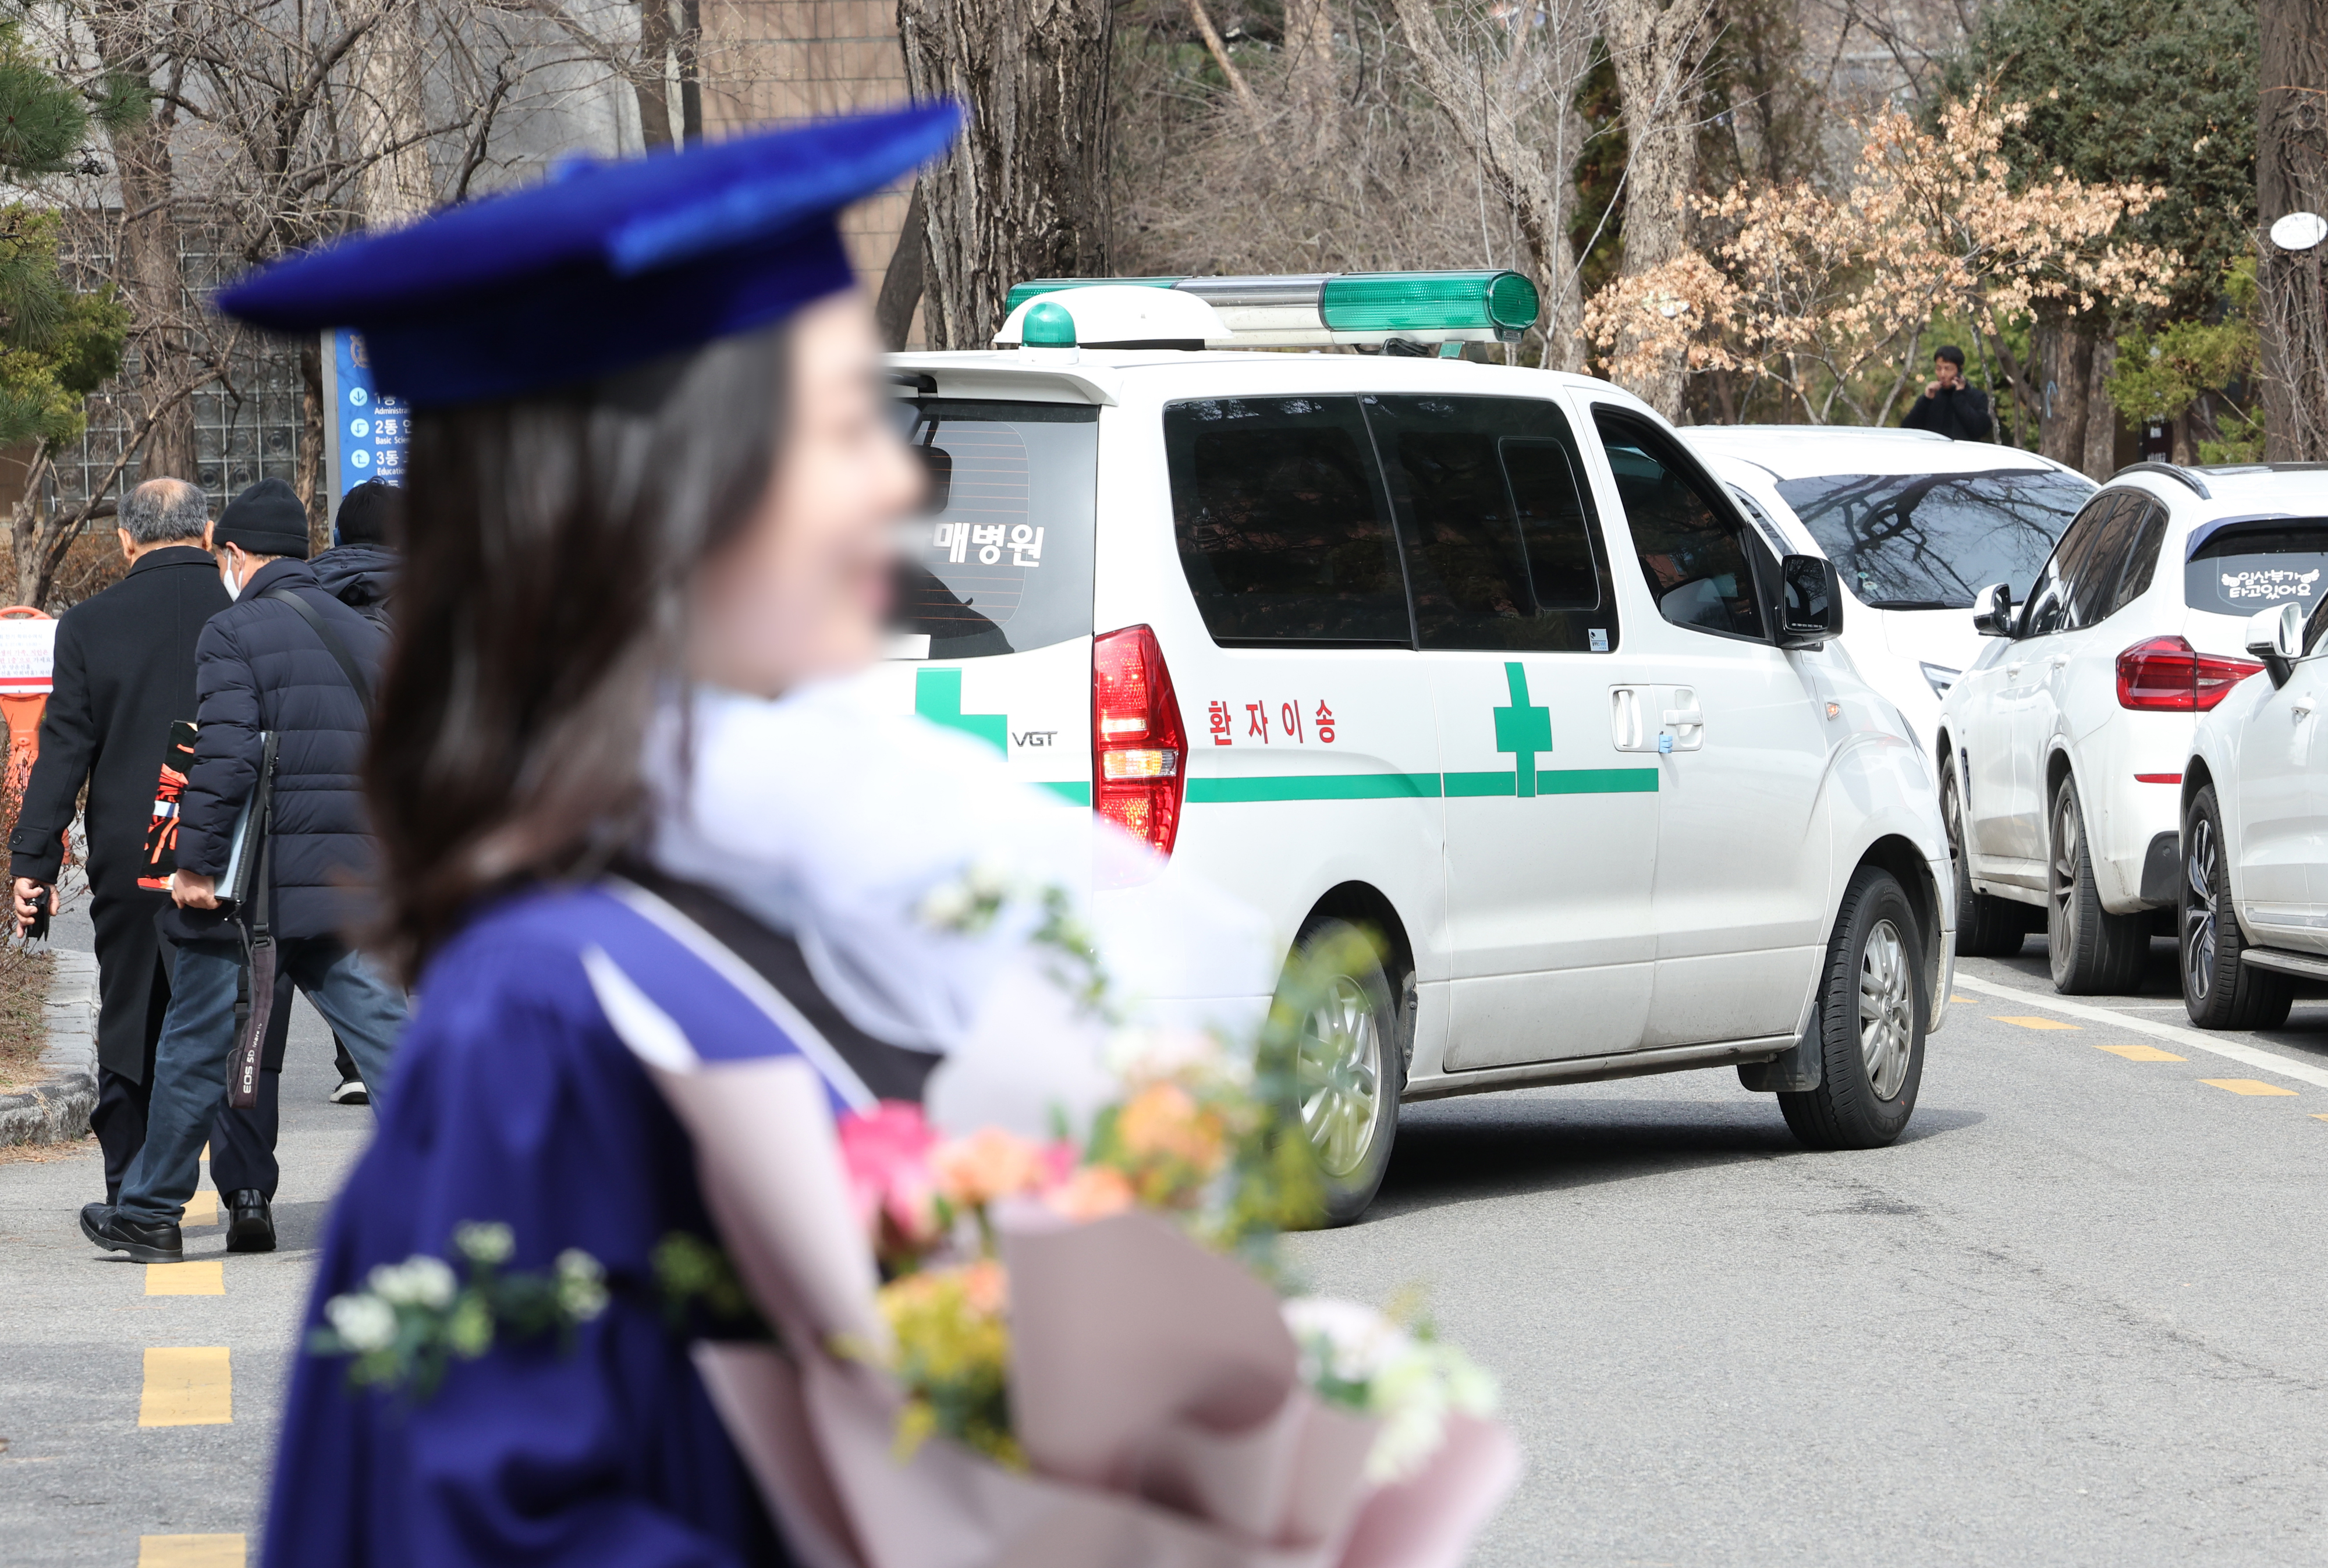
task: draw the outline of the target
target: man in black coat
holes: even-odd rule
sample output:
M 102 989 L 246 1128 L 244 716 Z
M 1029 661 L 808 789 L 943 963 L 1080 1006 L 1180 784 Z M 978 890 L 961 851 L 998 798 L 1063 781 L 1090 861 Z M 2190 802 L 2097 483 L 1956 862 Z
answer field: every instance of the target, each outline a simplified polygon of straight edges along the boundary
M 203 1129 L 224 1096 L 243 949 L 217 897 L 238 816 L 258 784 L 266 734 L 277 738 L 263 893 L 279 962 L 347 1046 L 378 1105 L 406 1009 L 401 993 L 373 972 L 341 934 L 361 922 L 375 859 L 361 793 L 371 691 L 376 687 L 387 640 L 376 626 L 320 588 L 308 564 L 305 509 L 287 484 L 268 478 L 245 491 L 227 507 L 211 532 L 219 570 L 237 601 L 211 619 L 199 639 L 197 748 L 182 799 L 173 900 L 177 954 L 170 1010 L 158 1047 L 146 1142 L 123 1179 L 117 1206 L 88 1205 L 81 1216 L 82 1231 L 98 1246 L 152 1263 L 183 1256 L 176 1216 L 194 1184 Z
M 1950 344 L 1937 349 L 1934 362 L 1935 377 L 1921 396 L 1915 400 L 1903 419 L 1903 427 L 1930 430 L 1956 440 L 1987 442 L 1993 438 L 1994 423 L 1986 394 L 1965 382 L 1963 372 L 1965 357 L 1962 349 Z
M 65 835 L 84 786 L 91 913 L 99 966 L 99 1095 L 90 1121 L 103 1153 L 108 1202 L 114 1201 L 124 1172 L 144 1141 L 155 1049 L 170 994 L 167 963 L 154 922 L 172 903 L 161 886 L 141 887 L 146 839 L 171 724 L 195 717 L 196 642 L 207 620 L 230 602 L 205 547 L 207 502 L 199 487 L 177 479 L 154 478 L 136 486 L 120 503 L 117 533 L 130 568 L 121 581 L 65 613 L 56 631 L 52 688 L 40 730 L 40 747 L 8 845 L 19 921 L 32 917 L 35 895 L 46 890 L 52 908 Z M 231 1212 L 237 1192 L 275 1190 L 274 1138 L 265 1103 L 253 1113 L 221 1113 L 211 1130 L 212 1175 Z

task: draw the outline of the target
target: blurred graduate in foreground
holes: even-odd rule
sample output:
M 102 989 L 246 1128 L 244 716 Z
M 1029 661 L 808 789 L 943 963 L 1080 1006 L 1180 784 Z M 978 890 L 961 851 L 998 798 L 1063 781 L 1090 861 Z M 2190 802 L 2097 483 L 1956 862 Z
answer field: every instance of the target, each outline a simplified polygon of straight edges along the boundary
M 682 1131 L 635 1053 L 715 1054 L 756 1032 L 810 1059 L 838 1108 L 954 1095 L 971 1119 L 1029 1121 L 1029 1106 L 1095 1101 L 1109 1086 L 1096 1062 L 996 1022 L 1025 936 L 1005 918 L 980 941 L 930 932 L 911 913 L 972 860 L 996 853 L 1037 883 L 1079 883 L 1119 847 L 1096 841 L 1088 818 L 1013 784 L 979 742 L 868 707 L 845 679 L 879 657 L 896 525 L 919 501 L 921 476 L 894 429 L 871 318 L 833 227 L 833 212 L 943 151 L 959 117 L 941 104 L 590 168 L 277 266 L 224 295 L 228 313 L 277 330 L 363 329 L 381 387 L 415 405 L 397 647 L 381 693 L 370 777 L 394 948 L 418 992 L 378 1137 L 334 1209 L 308 1329 L 421 1373 L 395 1387 L 352 1387 L 349 1357 L 303 1357 L 294 1380 L 265 1542 L 268 1563 L 765 1563 L 788 1560 L 688 1357 L 690 1338 L 721 1333 L 719 1293 L 685 1289 L 716 1237 Z M 480 1321 L 449 1318 L 436 1363 L 410 1336 L 453 1292 L 463 1253 L 549 1293 L 507 1297 L 483 1355 Z M 371 1282 L 373 1320 L 325 1306 Z M 1272 962 L 1252 944 L 1249 989 L 1267 992 Z

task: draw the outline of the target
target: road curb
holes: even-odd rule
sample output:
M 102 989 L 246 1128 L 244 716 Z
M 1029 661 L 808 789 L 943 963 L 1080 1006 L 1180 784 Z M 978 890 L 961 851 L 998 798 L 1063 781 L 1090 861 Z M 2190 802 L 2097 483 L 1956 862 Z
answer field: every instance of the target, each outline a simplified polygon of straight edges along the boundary
M 98 963 L 94 953 L 52 949 L 52 972 L 45 1009 L 46 1042 L 40 1059 L 47 1078 L 31 1089 L 0 1095 L 0 1145 L 56 1143 L 86 1137 L 98 1094 L 97 1071 Z

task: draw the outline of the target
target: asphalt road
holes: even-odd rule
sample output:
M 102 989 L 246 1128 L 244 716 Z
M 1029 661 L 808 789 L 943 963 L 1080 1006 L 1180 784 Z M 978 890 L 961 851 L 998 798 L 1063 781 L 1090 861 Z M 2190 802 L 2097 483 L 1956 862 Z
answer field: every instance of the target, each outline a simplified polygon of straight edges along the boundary
M 1477 1554 L 1478 1564 L 2266 1563 L 2328 1562 L 2328 1341 L 2321 1177 L 2328 1140 L 2328 1001 L 2301 1004 L 2290 1028 L 2268 1036 L 2205 1037 L 2239 1060 L 2191 1044 L 2164 944 L 2144 996 L 2060 1005 L 2034 939 L 2019 960 L 1966 962 L 1948 1028 L 1930 1042 L 1919 1113 L 1901 1143 L 1876 1153 L 1809 1154 L 1794 1146 L 1770 1099 L 1744 1093 L 1726 1070 L 1410 1106 L 1385 1195 L 1364 1224 L 1291 1244 L 1315 1288 L 1382 1301 L 1419 1284 L 1440 1328 L 1497 1372 L 1528 1455 L 1527 1477 Z M 329 1046 L 303 1003 L 286 1076 L 282 1252 L 224 1260 L 221 1296 L 148 1297 L 142 1268 L 95 1259 L 71 1222 L 100 1182 L 93 1156 L 0 1169 L 0 1562 L 224 1568 L 252 1548 L 290 1342 L 326 1199 L 369 1125 L 367 1113 L 328 1106 Z M 227 1347 L 232 1374 L 230 1423 L 139 1426 L 147 1348 Z M 189 1232 L 190 1258 L 221 1257 L 216 1227 Z
M 2314 1563 L 2328 1561 L 2328 1002 L 2301 1003 L 2287 1030 L 2201 1039 L 2249 1047 L 2267 1067 L 2126 1027 L 2136 1019 L 2185 1027 L 2168 944 L 2159 944 L 2144 993 L 2083 1018 L 2060 1010 L 2035 938 L 2020 959 L 1964 962 L 1948 1025 L 1929 1041 L 1919 1108 L 1903 1141 L 1880 1152 L 1809 1153 L 1794 1145 L 1770 1098 L 1744 1094 L 1724 1071 L 1410 1106 L 1384 1195 L 1363 1224 L 1294 1244 L 1317 1289 L 1380 1300 L 1421 1283 L 1440 1329 L 1497 1372 L 1529 1461 L 1526 1479 L 1475 1557 L 1477 1564 Z M 2238 1094 L 2208 1078 L 2286 1091 Z

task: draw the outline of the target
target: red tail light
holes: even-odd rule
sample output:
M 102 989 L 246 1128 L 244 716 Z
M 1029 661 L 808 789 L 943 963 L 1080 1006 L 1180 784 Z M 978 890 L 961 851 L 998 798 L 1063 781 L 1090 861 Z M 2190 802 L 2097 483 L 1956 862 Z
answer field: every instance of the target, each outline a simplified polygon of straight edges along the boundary
M 1094 807 L 1098 813 L 1168 857 L 1173 849 L 1184 795 L 1185 731 L 1170 678 L 1153 632 L 1144 624 L 1097 636 L 1094 643 L 1093 726 Z
M 2152 711 L 2207 711 L 2218 705 L 2236 684 L 2265 667 L 2249 660 L 2200 654 L 2179 634 L 2150 638 L 2120 653 L 2116 663 L 2117 700 L 2125 709 Z

